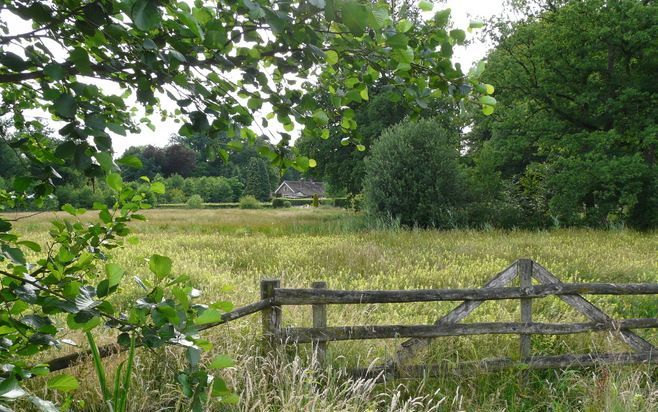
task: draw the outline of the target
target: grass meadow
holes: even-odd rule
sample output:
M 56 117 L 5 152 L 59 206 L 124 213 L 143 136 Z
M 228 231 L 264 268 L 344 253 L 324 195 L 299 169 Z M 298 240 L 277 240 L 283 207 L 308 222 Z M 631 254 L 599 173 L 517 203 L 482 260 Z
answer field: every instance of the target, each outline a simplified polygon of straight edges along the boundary
M 658 282 L 658 234 L 627 231 L 602 231 L 571 229 L 540 231 L 403 230 L 391 226 L 366 224 L 361 217 L 335 209 L 292 209 L 276 210 L 155 210 L 147 212 L 148 221 L 133 224 L 139 243 L 113 252 L 112 258 L 138 276 L 149 271 L 143 259 L 155 253 L 172 257 L 176 274 L 188 274 L 195 279 L 204 301 L 229 300 L 237 307 L 259 300 L 259 281 L 263 278 L 280 278 L 283 286 L 308 287 L 312 281 L 325 280 L 331 288 L 360 289 L 389 289 L 478 287 L 519 257 L 531 257 L 566 282 Z M 310 346 L 290 347 L 276 354 L 265 355 L 260 351 L 261 317 L 257 314 L 204 332 L 215 345 L 211 355 L 226 353 L 236 358 L 236 366 L 223 373 L 242 400 L 236 406 L 210 405 L 209 410 L 254 411 L 658 411 L 658 368 L 641 366 L 535 371 L 513 370 L 493 373 L 476 372 L 430 379 L 378 382 L 347 378 L 344 368 L 376 364 L 390 358 L 402 340 L 382 340 L 329 343 L 329 368 L 321 371 L 310 367 Z M 176 347 L 156 351 L 139 350 L 130 406 L 133 411 L 185 411 L 187 406 L 172 377 L 184 356 Z M 400 324 L 432 323 L 457 304 L 448 302 L 430 303 L 328 306 L 329 325 Z M 476 360 L 491 357 L 518 356 L 518 336 L 472 336 L 438 339 L 413 362 Z M 581 335 L 532 337 L 534 354 L 628 351 L 612 334 L 594 333 Z M 616 297 L 594 296 L 590 299 L 614 317 L 658 317 L 657 297 Z M 82 383 L 73 396 L 85 402 L 76 407 L 90 412 L 103 410 L 91 362 L 72 368 Z M 564 322 L 585 320 L 556 298 L 535 299 L 532 313 L 536 321 Z M 518 300 L 482 304 L 465 322 L 519 320 Z M 17 231 L 45 245 L 51 212 L 17 222 Z M 310 326 L 311 307 L 284 307 L 283 325 Z M 120 306 L 137 291 L 128 281 L 115 302 Z M 641 335 L 658 345 L 658 331 L 638 331 Z M 118 355 L 107 360 L 110 371 L 123 359 Z M 51 350 L 52 358 L 77 349 Z M 34 390 L 49 398 L 42 385 L 35 381 Z M 69 337 L 85 346 L 83 337 L 74 335 Z M 109 342 L 115 338 L 108 334 L 102 338 Z

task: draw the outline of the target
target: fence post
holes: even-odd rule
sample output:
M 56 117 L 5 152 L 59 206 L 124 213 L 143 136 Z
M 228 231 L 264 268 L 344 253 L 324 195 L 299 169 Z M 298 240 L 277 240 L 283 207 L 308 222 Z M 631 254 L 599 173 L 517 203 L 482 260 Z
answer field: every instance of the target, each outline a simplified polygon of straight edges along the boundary
M 313 328 L 325 328 L 327 325 L 327 315 L 326 304 L 314 304 L 312 306 Z M 316 354 L 317 360 L 320 367 L 324 367 L 326 361 L 327 341 L 315 341 L 312 346 L 313 350 Z M 311 287 L 314 289 L 326 289 L 328 284 L 324 281 L 312 282 Z
M 532 271 L 533 261 L 529 259 L 519 259 L 517 263 L 517 269 L 521 288 L 532 286 Z M 532 298 L 520 298 L 521 322 L 528 323 L 532 323 Z M 521 359 L 524 360 L 531 358 L 531 335 L 527 334 L 520 334 L 520 351 Z
M 278 337 L 277 335 L 280 330 L 282 314 L 281 307 L 273 305 L 262 310 L 262 315 L 263 333 L 265 338 L 268 340 L 271 345 L 275 344 Z M 274 289 L 280 287 L 280 280 L 276 279 L 263 279 L 260 286 L 261 290 L 261 299 L 268 299 L 276 297 Z

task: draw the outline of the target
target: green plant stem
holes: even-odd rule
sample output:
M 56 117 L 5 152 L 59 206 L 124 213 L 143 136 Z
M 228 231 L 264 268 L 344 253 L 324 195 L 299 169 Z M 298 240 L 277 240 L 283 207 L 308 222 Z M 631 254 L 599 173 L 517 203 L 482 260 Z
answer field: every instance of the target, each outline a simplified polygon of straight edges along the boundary
M 102 358 L 99 351 L 94 338 L 91 332 L 87 331 L 85 333 L 91 349 L 94 365 L 96 371 L 103 396 L 104 402 L 111 402 L 111 395 L 108 389 L 107 384 L 106 375 L 103 366 L 102 362 Z
M 126 367 L 124 372 L 122 388 L 123 388 L 123 392 L 121 393 L 117 402 L 117 411 L 121 412 L 125 412 L 126 408 L 132 373 L 136 343 L 135 333 L 131 334 L 130 347 Z

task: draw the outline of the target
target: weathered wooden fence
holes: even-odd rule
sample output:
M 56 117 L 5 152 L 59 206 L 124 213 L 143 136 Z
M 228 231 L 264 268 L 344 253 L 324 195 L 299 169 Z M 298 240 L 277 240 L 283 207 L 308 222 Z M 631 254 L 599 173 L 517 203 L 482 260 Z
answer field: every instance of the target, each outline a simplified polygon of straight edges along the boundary
M 577 367 L 605 364 L 658 363 L 658 349 L 631 329 L 658 328 L 658 318 L 613 319 L 580 295 L 658 295 L 658 283 L 617 284 L 605 283 L 563 283 L 540 264 L 528 259 L 519 259 L 494 277 L 481 288 L 457 289 L 390 290 L 328 290 L 326 282 L 313 282 L 310 288 L 282 288 L 279 279 L 261 280 L 261 300 L 223 315 L 220 322 L 203 325 L 200 329 L 205 330 L 262 311 L 263 332 L 271 347 L 283 344 L 311 343 L 320 362 L 325 364 L 328 341 L 398 338 L 410 338 L 401 344 L 394 358 L 380 366 L 352 371 L 355 375 L 377 377 L 386 376 L 403 377 L 444 373 L 446 369 L 443 365 L 409 365 L 409 360 L 438 337 L 489 334 L 512 334 L 520 336 L 520 362 L 509 358 L 488 359 L 460 364 L 452 372 L 473 367 L 486 370 L 497 370 L 521 364 L 527 369 Z M 327 326 L 327 305 L 347 304 L 435 302 L 436 301 L 455 301 L 462 302 L 432 325 L 395 325 Z M 608 331 L 616 335 L 634 351 L 625 353 L 605 353 L 571 354 L 555 356 L 532 356 L 531 335 L 584 333 L 596 331 Z M 533 299 L 542 298 L 555 295 L 589 319 L 589 322 L 571 323 L 535 323 L 532 318 Z M 520 322 L 459 323 L 487 300 L 519 299 L 521 309 Z M 312 305 L 313 328 L 282 327 L 283 305 Z M 49 361 L 50 371 L 63 369 L 87 359 L 89 352 L 81 352 Z M 118 344 L 110 344 L 99 349 L 103 357 L 124 351 Z M 518 287 L 508 286 L 518 278 Z
M 548 368 L 574 366 L 588 366 L 599 364 L 658 363 L 658 351 L 652 344 L 633 332 L 632 329 L 658 328 L 658 318 L 639 318 L 615 320 L 584 298 L 581 294 L 602 295 L 658 295 L 658 284 L 564 283 L 539 264 L 529 259 L 519 259 L 480 288 L 474 289 L 372 290 L 328 290 L 326 282 L 314 282 L 310 288 L 282 288 L 279 280 L 262 280 L 260 297 L 273 303 L 263 310 L 263 326 L 265 334 L 273 345 L 282 344 L 313 343 L 320 363 L 325 363 L 327 343 L 333 341 L 398 338 L 410 338 L 401 345 L 395 357 L 382 366 L 354 371 L 358 374 L 377 376 L 383 373 L 396 376 L 408 376 L 446 371 L 439 365 L 407 365 L 408 360 L 435 338 L 487 334 L 519 334 L 520 361 L 504 358 L 465 363 L 461 366 L 476 366 L 489 370 L 499 369 L 521 364 L 526 368 Z M 462 301 L 457 307 L 431 325 L 393 325 L 327 326 L 327 305 L 350 304 L 431 302 L 434 301 Z M 607 331 L 617 335 L 634 351 L 627 353 L 610 353 L 570 354 L 555 356 L 532 356 L 530 336 L 571 334 Z M 590 322 L 570 323 L 533 323 L 532 312 L 533 299 L 556 296 L 588 318 Z M 520 303 L 520 322 L 459 323 L 487 300 L 518 299 Z M 312 305 L 313 327 L 282 327 L 282 307 L 288 305 Z M 519 283 L 517 287 L 508 286 L 516 279 Z M 533 285 L 533 278 L 540 284 Z

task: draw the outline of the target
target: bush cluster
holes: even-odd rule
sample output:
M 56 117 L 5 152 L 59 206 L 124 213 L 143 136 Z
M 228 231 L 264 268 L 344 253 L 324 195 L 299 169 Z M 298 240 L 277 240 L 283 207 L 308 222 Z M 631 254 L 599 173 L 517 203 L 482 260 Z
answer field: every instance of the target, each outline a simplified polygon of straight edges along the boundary
M 260 209 L 262 206 L 259 200 L 254 197 L 255 196 L 250 195 L 246 195 L 246 196 L 241 197 L 239 201 L 239 205 L 240 209 Z
M 402 224 L 410 226 L 449 228 L 461 223 L 464 217 L 465 195 L 465 176 L 459 164 L 458 135 L 443 128 L 438 121 L 430 120 L 402 123 L 386 130 L 372 148 L 371 156 L 366 160 L 366 177 L 364 183 L 365 206 L 368 212 L 376 218 L 382 219 L 399 219 Z
M 188 208 L 193 209 L 200 209 L 204 207 L 204 202 L 202 197 L 196 194 L 194 195 L 193 195 L 188 199 L 186 203 Z

